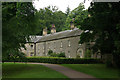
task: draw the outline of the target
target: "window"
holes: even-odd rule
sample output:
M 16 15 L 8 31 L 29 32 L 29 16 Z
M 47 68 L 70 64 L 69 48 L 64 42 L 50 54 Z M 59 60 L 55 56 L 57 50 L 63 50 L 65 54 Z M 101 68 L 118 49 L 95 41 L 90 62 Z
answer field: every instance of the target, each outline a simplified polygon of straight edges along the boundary
M 70 53 L 70 51 L 67 52 Z
M 71 45 L 70 44 L 70 40 L 68 40 L 68 44 L 69 48 Z
M 79 52 L 80 54 L 81 59 L 83 57 L 82 52 L 82 50 L 80 50 Z
M 45 52 L 44 48 L 43 50 L 43 54 Z
M 45 52 L 44 47 L 43 45 L 43 54 Z
M 54 51 L 55 53 L 55 49 L 54 47 Z
M 70 55 L 70 51 L 68 51 L 68 55 L 70 59 L 71 58 Z
M 61 42 L 61 46 L 60 46 L 62 49 L 62 40 Z
M 31 48 L 33 48 L 33 45 L 30 45 Z
M 69 57 L 70 59 L 70 54 Z
M 33 56 L 35 54 L 32 52 L 31 51 L 30 56 Z

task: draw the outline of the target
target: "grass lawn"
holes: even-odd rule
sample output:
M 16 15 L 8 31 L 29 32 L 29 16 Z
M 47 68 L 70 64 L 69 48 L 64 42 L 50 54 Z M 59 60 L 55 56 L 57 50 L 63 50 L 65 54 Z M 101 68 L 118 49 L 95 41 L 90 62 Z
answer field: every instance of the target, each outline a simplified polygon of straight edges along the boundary
M 2 72 L 2 77 L 5 78 L 68 78 L 62 74 L 58 72 L 53 70 L 41 65 L 37 64 L 32 64 L 18 63 L 13 64 L 15 63 L 3 63 L 2 66 L 3 74 Z
M 105 64 L 62 64 L 63 66 L 68 67 L 81 72 L 91 75 L 97 78 L 120 78 L 120 71 L 117 69 L 110 68 L 106 68 Z

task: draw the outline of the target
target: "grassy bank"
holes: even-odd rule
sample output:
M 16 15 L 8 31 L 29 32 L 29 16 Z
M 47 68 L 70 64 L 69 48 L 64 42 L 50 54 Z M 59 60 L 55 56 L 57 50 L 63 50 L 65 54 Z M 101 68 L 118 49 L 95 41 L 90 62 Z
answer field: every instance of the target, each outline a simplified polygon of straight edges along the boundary
M 3 63 L 2 66 L 3 72 L 2 77 L 5 78 L 68 78 L 62 74 L 58 72 L 43 66 L 38 64 L 32 64 L 18 63 L 13 64 L 15 63 Z
M 81 72 L 91 75 L 97 78 L 120 78 L 120 73 L 118 69 L 108 68 L 104 65 L 106 64 L 60 64 L 66 67 L 68 67 Z

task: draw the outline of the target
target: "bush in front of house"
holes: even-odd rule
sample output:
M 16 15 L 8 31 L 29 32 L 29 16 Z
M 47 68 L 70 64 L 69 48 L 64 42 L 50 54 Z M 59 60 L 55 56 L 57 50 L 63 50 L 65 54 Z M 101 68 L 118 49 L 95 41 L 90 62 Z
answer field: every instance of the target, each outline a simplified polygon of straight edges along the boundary
M 51 50 L 48 51 L 48 56 L 55 57 L 65 57 L 65 53 L 64 52 L 58 53 L 56 53 Z
M 13 58 L 9 59 L 3 60 L 3 62 L 33 62 L 42 63 L 46 63 L 59 64 L 92 64 L 103 63 L 99 60 L 101 59 L 84 59 L 70 58 L 56 57 L 57 58 L 46 57 L 48 58 L 42 57 L 44 58 L 29 58 L 19 59 L 20 58 L 11 59 Z
M 51 56 L 53 52 L 52 50 L 49 50 L 48 53 L 49 56 Z
M 49 56 L 54 57 L 58 57 L 59 55 L 60 54 L 53 53 Z
M 48 56 L 54 57 L 58 57 L 58 54 L 55 53 L 51 50 L 48 51 Z
M 91 58 L 92 51 L 88 49 L 87 49 L 85 53 L 85 58 Z
M 63 52 L 62 52 L 57 56 L 60 57 L 65 57 L 65 53 Z
M 25 56 L 27 56 L 22 52 L 14 52 L 14 54 L 10 54 L 3 56 L 2 57 L 2 62 L 17 62 L 15 61 L 20 62 L 27 59 L 26 58 Z

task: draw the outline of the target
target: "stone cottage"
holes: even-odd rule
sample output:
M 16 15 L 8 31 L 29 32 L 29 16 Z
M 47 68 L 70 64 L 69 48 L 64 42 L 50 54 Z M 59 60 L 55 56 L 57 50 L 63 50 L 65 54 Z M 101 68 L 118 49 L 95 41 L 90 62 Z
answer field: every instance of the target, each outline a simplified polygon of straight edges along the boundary
M 25 43 L 26 49 L 27 50 L 22 49 L 22 53 L 23 51 L 26 55 L 27 56 L 48 56 L 48 51 L 51 50 L 56 53 L 58 54 L 62 52 L 64 52 L 66 57 L 69 58 L 77 58 L 75 57 L 80 56 L 80 58 L 84 58 L 85 48 L 86 50 L 86 45 L 84 44 L 79 44 L 80 36 L 80 35 L 82 32 L 80 29 L 76 28 L 75 28 L 73 23 L 71 23 L 71 30 L 62 31 L 60 32 L 56 32 L 56 28 L 54 24 L 52 25 L 51 30 L 51 34 L 47 34 L 47 28 L 43 29 L 43 36 L 30 36 L 31 41 L 26 44 Z

